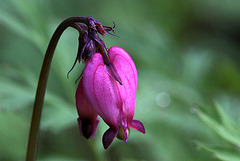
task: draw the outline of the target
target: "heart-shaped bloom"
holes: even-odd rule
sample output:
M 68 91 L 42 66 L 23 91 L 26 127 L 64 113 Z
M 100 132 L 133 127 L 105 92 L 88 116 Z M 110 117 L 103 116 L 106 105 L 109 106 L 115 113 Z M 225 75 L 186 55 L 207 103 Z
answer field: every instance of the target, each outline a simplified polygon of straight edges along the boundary
M 97 114 L 109 125 L 109 129 L 104 133 L 103 138 L 103 143 L 105 150 L 112 143 L 113 139 L 117 136 L 126 142 L 131 128 L 139 131 L 145 134 L 145 130 L 143 124 L 137 120 L 133 120 L 134 114 L 135 103 L 135 99 L 137 87 L 138 78 L 137 71 L 135 65 L 133 61 L 126 51 L 119 47 L 111 47 L 108 51 L 108 55 L 110 63 L 109 65 L 105 65 L 101 53 L 95 53 L 91 59 L 87 60 L 85 68 L 83 73 L 82 78 L 79 84 L 84 87 L 78 87 L 78 90 L 82 89 L 80 93 L 83 95 L 81 99 L 86 96 L 83 101 L 82 108 L 87 108 L 82 110 L 84 114 L 79 113 L 80 119 L 85 118 L 80 115 L 86 115 L 89 120 L 87 128 L 90 124 L 92 126 L 86 130 L 82 129 L 82 131 L 87 131 L 88 134 L 94 134 L 96 130 L 96 126 L 98 122 L 97 118 Z M 82 123 L 81 128 L 83 128 L 83 120 L 79 122 Z M 75 99 L 80 99 L 77 95 Z

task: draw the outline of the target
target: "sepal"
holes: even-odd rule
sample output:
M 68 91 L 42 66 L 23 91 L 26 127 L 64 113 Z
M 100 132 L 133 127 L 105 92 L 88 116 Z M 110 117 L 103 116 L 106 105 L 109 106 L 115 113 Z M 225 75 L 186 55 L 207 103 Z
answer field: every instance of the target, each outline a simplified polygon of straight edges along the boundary
M 109 128 L 104 134 L 102 140 L 104 148 L 107 149 L 117 135 L 118 133 L 118 129 Z
M 143 124 L 141 124 L 143 123 L 137 120 L 132 120 L 131 125 L 130 123 L 130 127 L 144 134 L 145 134 L 145 129 Z

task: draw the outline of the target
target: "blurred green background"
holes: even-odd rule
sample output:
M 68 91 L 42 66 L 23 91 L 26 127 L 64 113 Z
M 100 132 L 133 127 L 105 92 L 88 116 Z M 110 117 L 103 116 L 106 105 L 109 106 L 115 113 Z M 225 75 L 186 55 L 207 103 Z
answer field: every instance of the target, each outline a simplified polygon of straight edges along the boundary
M 103 39 L 107 47 L 116 46 L 122 47 L 131 55 L 137 66 L 139 77 L 139 81 L 136 100 L 135 119 L 142 121 L 146 129 L 145 135 L 132 130 L 127 144 L 116 138 L 107 151 L 103 149 L 101 138 L 108 126 L 101 119 L 95 139 L 85 140 L 80 134 L 78 127 L 74 96 L 77 84 L 74 83 L 82 70 L 83 64 L 77 65 L 67 80 L 66 74 L 70 69 L 76 57 L 78 42 L 78 32 L 70 28 L 65 31 L 60 40 L 54 57 L 49 79 L 42 116 L 38 155 L 37 160 L 42 161 L 101 160 L 124 161 L 128 160 L 169 161 L 187 161 L 240 160 L 240 34 L 240 0 L 203 0 L 199 1 L 189 0 L 171 0 L 167 1 L 159 0 L 131 0 L 112 1 L 62 0 L 0 0 L 0 160 L 7 161 L 18 161 L 25 160 L 26 149 L 34 98 L 43 57 L 51 36 L 57 27 L 64 19 L 74 16 L 91 16 L 107 26 L 112 26 L 112 21 L 116 23 L 115 31 L 120 38 L 107 35 Z

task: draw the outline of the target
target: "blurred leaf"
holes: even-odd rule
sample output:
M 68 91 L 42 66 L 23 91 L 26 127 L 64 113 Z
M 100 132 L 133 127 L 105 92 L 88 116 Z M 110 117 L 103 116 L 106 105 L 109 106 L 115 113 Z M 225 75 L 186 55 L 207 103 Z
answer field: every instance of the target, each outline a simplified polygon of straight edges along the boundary
M 223 110 L 221 109 L 219 105 L 217 105 L 218 113 L 218 115 L 220 111 L 220 115 L 223 122 L 223 124 L 219 124 L 217 121 L 210 117 L 206 114 L 201 111 L 198 108 L 197 113 L 201 120 L 213 130 L 221 137 L 228 142 L 239 147 L 240 147 L 240 132 L 239 128 L 240 128 L 237 124 L 233 123 L 227 116 L 224 116 L 227 114 L 223 114 Z M 238 130 L 233 129 L 233 125 L 234 127 Z
M 43 47 L 44 49 L 43 43 L 44 45 L 44 39 L 43 41 L 41 34 L 40 36 L 36 29 L 35 31 L 27 26 L 17 18 L 13 15 L 12 16 L 9 12 L 7 13 L 6 11 L 2 10 L 0 10 L 0 22 L 7 28 L 11 30 L 15 33 L 28 40 L 35 45 L 42 51 Z
M 219 145 L 214 147 L 210 145 L 204 144 L 206 143 L 196 142 L 196 143 L 199 147 L 211 152 L 218 158 L 224 160 L 231 161 L 235 161 L 240 160 L 240 126 L 233 121 L 226 113 L 223 109 L 220 104 L 216 103 L 215 102 L 216 113 L 220 118 L 220 122 L 215 119 L 211 117 L 206 113 L 203 112 L 199 109 L 197 109 L 197 113 L 201 120 L 208 126 L 218 135 L 222 138 L 224 142 L 229 143 L 230 143 L 228 148 L 224 147 L 223 145 Z
M 76 107 L 71 104 L 69 104 L 63 100 L 62 100 L 56 96 L 48 94 L 46 96 L 46 104 L 44 108 L 43 113 L 41 128 L 42 128 L 45 130 L 50 130 L 55 133 L 58 133 L 73 125 L 75 122 L 75 126 L 78 126 L 77 119 L 78 118 L 77 113 Z
M 198 142 L 194 142 L 197 144 L 198 148 L 198 149 L 202 149 L 201 148 L 210 152 L 214 154 L 214 158 L 215 157 L 221 160 L 228 161 L 240 161 L 240 151 L 236 149 L 229 148 L 217 147 L 213 147 L 204 143 Z
M 6 110 L 13 109 L 24 108 L 28 107 L 29 104 L 33 102 L 34 98 L 33 92 L 34 93 L 35 93 L 33 89 L 24 87 L 18 83 L 15 82 L 10 79 L 0 77 L 1 78 L 0 85 L 0 109 L 4 109 Z
M 9 110 L 8 111 L 0 110 L 0 160 L 9 160 L 7 159 L 14 160 L 24 160 L 25 155 L 26 151 L 26 145 L 28 133 L 28 128 L 29 124 L 24 116 L 23 112 L 19 111 L 15 111 Z
M 218 103 L 215 103 L 215 106 L 217 110 L 218 114 L 220 117 L 223 125 L 230 133 L 235 134 L 238 138 L 240 143 L 240 126 L 233 121 L 227 114 L 226 111 L 224 111 L 222 106 Z M 239 144 L 238 146 L 240 147 Z

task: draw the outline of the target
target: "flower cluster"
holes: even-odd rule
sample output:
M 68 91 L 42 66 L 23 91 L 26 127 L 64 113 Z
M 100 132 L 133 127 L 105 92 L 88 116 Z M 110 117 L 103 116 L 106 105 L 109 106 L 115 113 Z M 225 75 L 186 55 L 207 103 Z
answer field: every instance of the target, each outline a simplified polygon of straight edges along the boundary
M 97 33 L 100 33 L 102 36 L 115 28 L 103 26 L 97 20 L 92 20 L 87 27 L 88 31 L 82 30 L 83 26 L 76 25 L 75 28 L 81 28 L 81 32 L 79 39 L 79 51 L 75 62 L 84 60 L 86 64 L 76 91 L 76 104 L 79 117 L 78 121 L 81 134 L 86 138 L 93 138 L 95 135 L 99 121 L 98 115 L 108 124 L 109 128 L 104 134 L 102 140 L 105 149 L 107 149 L 114 139 L 116 137 L 127 142 L 127 139 L 130 133 L 130 128 L 137 130 L 145 134 L 145 130 L 143 124 L 137 120 L 133 120 L 135 104 L 135 100 L 138 78 L 137 71 L 134 62 L 126 51 L 119 47 L 112 47 L 105 52 L 105 46 L 102 40 L 99 38 Z

